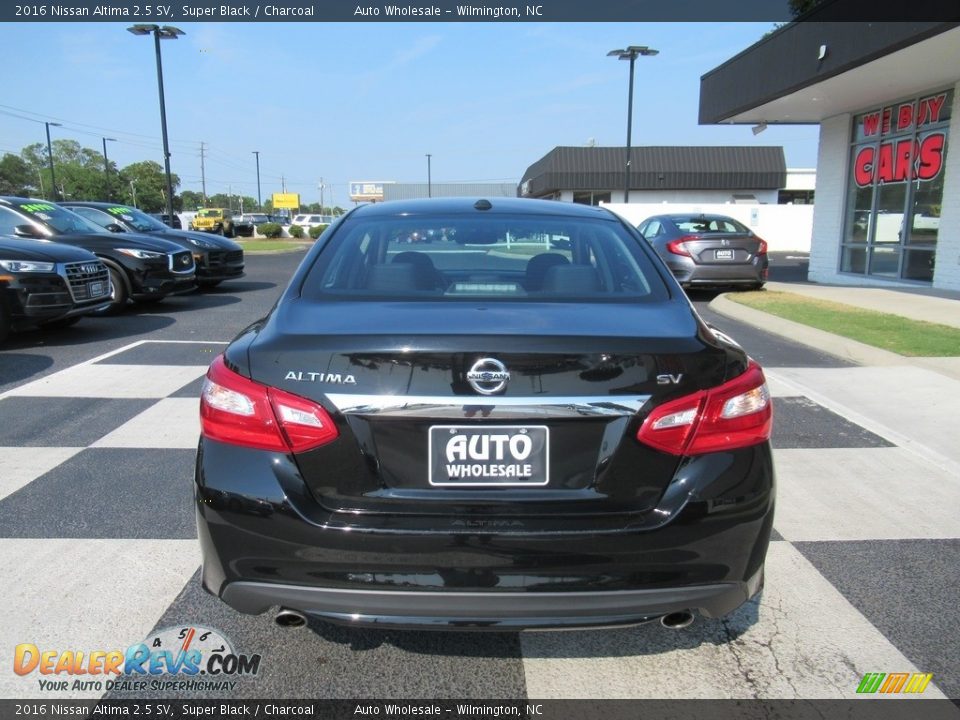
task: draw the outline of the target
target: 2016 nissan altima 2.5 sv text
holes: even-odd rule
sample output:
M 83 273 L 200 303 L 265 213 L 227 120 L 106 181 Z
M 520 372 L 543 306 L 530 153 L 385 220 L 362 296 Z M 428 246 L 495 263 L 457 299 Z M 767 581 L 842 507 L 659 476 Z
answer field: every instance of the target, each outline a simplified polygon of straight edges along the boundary
M 205 588 L 239 611 L 258 614 L 275 607 L 280 624 L 301 624 L 307 616 L 356 625 L 499 630 L 624 625 L 659 619 L 667 626 L 684 627 L 698 613 L 712 618 L 728 614 L 760 591 L 774 508 L 774 473 L 769 442 L 773 411 L 763 372 L 733 341 L 703 323 L 657 255 L 636 231 L 607 210 L 556 202 L 498 198 L 419 200 L 359 206 L 332 225 L 307 255 L 271 313 L 242 332 L 211 365 L 203 388 L 195 489 Z M 412 249 L 407 239 L 415 232 L 433 239 Z

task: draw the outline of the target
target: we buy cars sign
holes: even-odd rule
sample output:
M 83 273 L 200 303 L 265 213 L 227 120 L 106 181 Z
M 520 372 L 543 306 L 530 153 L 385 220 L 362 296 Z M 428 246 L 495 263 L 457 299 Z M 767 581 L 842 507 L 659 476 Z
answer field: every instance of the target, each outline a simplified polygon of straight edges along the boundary
M 858 149 L 854 163 L 855 182 L 861 187 L 870 186 L 875 180 L 884 183 L 900 183 L 915 180 L 931 180 L 938 176 L 943 167 L 943 156 L 946 138 L 944 132 L 931 132 L 922 136 L 883 140 L 877 145 L 864 146 Z M 867 138 L 903 134 L 940 122 L 947 99 L 947 92 L 937 95 L 866 113 L 860 118 L 862 137 Z

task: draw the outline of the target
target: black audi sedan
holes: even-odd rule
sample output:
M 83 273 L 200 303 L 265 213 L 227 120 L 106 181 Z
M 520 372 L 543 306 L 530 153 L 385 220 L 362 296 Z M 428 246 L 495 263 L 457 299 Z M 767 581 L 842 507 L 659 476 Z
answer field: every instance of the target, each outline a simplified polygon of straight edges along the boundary
M 309 616 L 355 625 L 499 630 L 624 625 L 659 619 L 667 626 L 684 627 L 699 613 L 712 618 L 728 614 L 760 591 L 774 508 L 774 471 L 770 448 L 772 403 L 761 368 L 733 341 L 702 322 L 665 266 L 636 230 L 607 210 L 558 202 L 497 198 L 402 201 L 359 206 L 334 223 L 310 250 L 272 311 L 242 332 L 211 365 L 203 385 L 195 489 L 205 588 L 238 611 L 260 614 L 275 606 L 278 624 L 299 625 Z M 407 239 L 413 231 L 431 233 L 435 241 L 412 248 Z
M 0 343 L 4 340 L 11 329 L 18 330 L 27 327 L 65 325 L 74 323 L 80 316 L 105 309 L 110 303 L 110 283 L 108 269 L 91 253 L 80 248 L 56 243 L 42 243 L 0 236 Z
M 244 277 L 244 252 L 240 245 L 227 238 L 206 233 L 174 229 L 154 217 L 135 208 L 121 204 L 85 201 L 65 201 L 60 204 L 105 229 L 115 232 L 126 232 L 141 233 L 173 242 L 191 250 L 195 260 L 197 284 L 203 287 L 215 287 L 225 280 Z
M 83 248 L 95 254 L 107 267 L 110 277 L 111 301 L 106 313 L 113 314 L 123 310 L 129 299 L 139 302 L 155 302 L 170 294 L 192 291 L 196 286 L 195 264 L 192 253 L 181 246 L 162 239 L 139 234 L 118 235 L 105 230 L 63 207 L 45 200 L 6 196 L 0 196 L 0 233 L 34 240 L 50 240 Z

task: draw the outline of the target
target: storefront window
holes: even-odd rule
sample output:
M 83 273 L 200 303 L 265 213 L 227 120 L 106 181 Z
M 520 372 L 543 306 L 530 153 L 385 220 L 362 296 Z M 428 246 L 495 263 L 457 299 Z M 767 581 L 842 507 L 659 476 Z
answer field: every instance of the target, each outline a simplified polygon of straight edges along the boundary
M 851 148 L 851 167 L 847 193 L 846 219 L 840 258 L 840 271 L 928 282 L 932 281 L 941 206 L 949 120 L 954 93 L 950 90 L 892 104 L 860 114 L 855 118 Z

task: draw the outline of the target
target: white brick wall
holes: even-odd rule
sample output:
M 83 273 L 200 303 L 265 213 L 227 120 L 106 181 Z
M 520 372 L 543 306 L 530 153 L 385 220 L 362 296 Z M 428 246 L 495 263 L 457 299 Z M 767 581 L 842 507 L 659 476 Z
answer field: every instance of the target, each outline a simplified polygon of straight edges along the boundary
M 960 81 L 954 88 L 953 103 L 946 155 L 944 188 L 937 246 L 936 264 L 933 284 L 935 288 L 947 290 L 960 290 Z
M 841 276 L 837 273 L 840 243 L 843 229 L 846 182 L 849 150 L 851 117 L 848 113 L 825 119 L 821 124 L 820 129 L 816 179 L 817 183 L 814 210 L 811 251 L 808 277 L 811 281 L 827 283 L 849 283 L 848 276 Z

